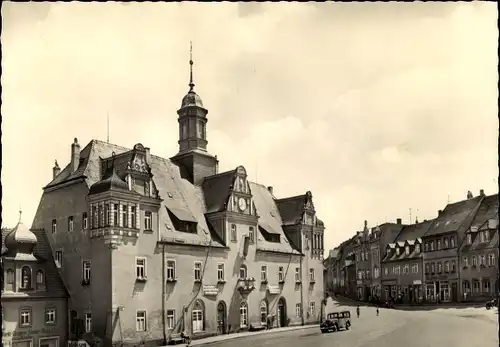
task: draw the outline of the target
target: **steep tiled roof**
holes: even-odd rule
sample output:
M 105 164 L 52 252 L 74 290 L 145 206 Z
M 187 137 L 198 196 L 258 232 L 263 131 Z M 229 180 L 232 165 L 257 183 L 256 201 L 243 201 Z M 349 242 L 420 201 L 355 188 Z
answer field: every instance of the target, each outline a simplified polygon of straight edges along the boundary
M 93 145 L 95 141 L 91 141 L 85 148 L 81 150 L 80 155 L 80 163 L 78 168 L 75 172 L 71 173 L 71 162 L 46 186 L 46 188 L 55 186 L 60 183 L 81 177 L 85 175 L 85 170 L 87 166 L 87 162 L 92 150 Z
M 206 208 L 203 193 L 200 189 L 182 178 L 178 167 L 169 160 L 151 154 L 149 165 L 156 188 L 162 201 L 162 207 L 159 211 L 160 227 L 160 236 L 163 241 L 176 242 L 183 244 L 204 245 L 210 245 L 214 247 L 224 247 L 221 243 L 212 237 L 205 218 Z M 83 163 L 76 172 L 81 172 L 80 176 L 84 176 L 89 187 L 101 180 L 103 173 L 101 159 L 110 158 L 114 152 L 117 159 L 117 173 L 121 172 L 121 166 L 126 165 L 128 159 L 124 157 L 119 160 L 120 156 L 131 149 L 96 140 L 92 140 L 79 155 L 83 158 Z M 177 211 L 182 211 L 185 215 L 193 217 L 197 222 L 197 233 L 191 233 L 176 231 L 168 213 L 168 208 Z M 63 179 L 58 179 L 63 172 L 56 179 L 58 183 L 62 183 Z M 49 185 L 55 185 L 53 180 Z
M 205 200 L 207 214 L 208 213 L 218 212 L 224 210 L 230 195 L 231 186 L 232 186 L 235 179 L 236 170 L 232 170 L 225 172 L 221 173 L 211 176 L 205 178 L 202 184 Z
M 42 265 L 45 275 L 46 291 L 37 291 L 27 294 L 31 297 L 68 297 L 68 292 L 61 275 L 56 265 L 53 255 L 52 249 L 47 238 L 45 231 L 41 230 L 35 230 L 33 232 L 37 239 L 37 243 L 33 250 L 33 254 L 38 261 Z M 2 229 L 2 241 L 4 241 L 6 236 L 12 230 L 8 229 Z
M 259 218 L 258 222 L 260 227 L 269 233 L 280 235 L 280 243 L 266 241 L 259 231 L 259 238 L 257 242 L 257 249 L 268 251 L 276 251 L 284 253 L 290 253 L 299 254 L 299 251 L 293 249 L 286 236 L 282 228 L 283 223 L 275 201 L 272 195 L 266 187 L 256 183 L 250 182 L 250 188 L 252 193 L 255 206 Z
M 498 198 L 498 194 L 484 197 L 470 226 L 478 227 L 478 230 L 485 229 L 489 229 L 490 226 L 488 225 L 490 220 L 498 220 L 498 209 L 499 203 Z M 497 229 L 490 236 L 489 242 L 480 242 L 480 238 L 477 231 L 473 233 L 472 244 L 467 244 L 463 243 L 461 250 L 462 252 L 471 251 L 475 251 L 488 248 L 498 248 L 499 244 L 499 236 L 497 223 L 495 223 Z
M 471 226 L 474 226 L 478 228 L 482 227 L 484 223 L 491 219 L 498 219 L 498 206 L 499 208 L 498 193 L 493 195 L 487 196 L 483 199 L 471 224 Z
M 476 197 L 447 205 L 440 215 L 434 220 L 434 222 L 424 236 L 430 236 L 443 234 L 449 232 L 462 230 L 468 228 L 468 225 L 463 224 L 468 221 L 479 205 L 483 197 L 481 195 Z
M 281 217 L 283 221 L 283 225 L 292 225 L 296 224 L 300 222 L 305 205 L 306 201 L 306 194 L 282 199 L 277 199 L 276 201 Z
M 415 240 L 425 235 L 429 228 L 432 224 L 433 220 L 423 222 L 409 225 L 405 225 L 400 232 L 396 239 L 396 242 L 406 241 L 411 240 Z

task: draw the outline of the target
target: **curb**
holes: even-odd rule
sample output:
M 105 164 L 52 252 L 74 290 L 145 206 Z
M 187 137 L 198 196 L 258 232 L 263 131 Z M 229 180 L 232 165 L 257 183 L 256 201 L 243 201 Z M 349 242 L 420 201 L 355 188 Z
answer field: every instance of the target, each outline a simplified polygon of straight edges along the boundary
M 199 346 L 204 345 L 202 346 L 208 345 L 225 342 L 226 341 L 240 339 L 249 337 L 262 335 L 274 333 L 285 333 L 293 331 L 302 330 L 313 328 L 318 328 L 320 324 L 312 324 L 310 325 L 298 326 L 284 330 L 273 329 L 261 331 L 261 332 L 258 331 L 246 334 L 238 333 L 232 334 L 228 334 L 226 338 L 223 338 L 219 340 L 209 341 L 205 340 L 210 338 L 203 339 L 192 340 L 189 346 Z M 178 344 L 174 346 L 181 347 L 187 347 L 187 344 Z M 164 347 L 170 347 L 168 346 L 161 346 Z

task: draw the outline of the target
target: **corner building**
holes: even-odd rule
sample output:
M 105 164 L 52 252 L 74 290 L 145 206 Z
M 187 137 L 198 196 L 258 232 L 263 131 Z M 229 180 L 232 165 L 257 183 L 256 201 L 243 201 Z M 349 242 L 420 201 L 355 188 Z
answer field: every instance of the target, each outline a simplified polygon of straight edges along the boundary
M 53 169 L 53 180 L 45 187 L 33 224 L 34 228 L 45 230 L 70 293 L 72 339 L 78 339 L 83 332 L 102 339 L 105 345 L 116 343 L 135 345 L 140 342 L 159 345 L 178 339 L 181 332 L 197 338 L 264 327 L 318 323 L 323 310 L 323 241 L 324 225 L 316 216 L 312 194 L 308 192 L 295 197 L 276 199 L 271 188 L 248 180 L 246 169 L 242 165 L 228 172 L 218 173 L 218 158 L 207 152 L 206 125 L 208 112 L 194 89 L 191 70 L 190 88 L 178 111 L 179 137 L 179 153 L 169 159 L 153 156 L 148 148 L 139 143 L 131 149 L 93 140 L 81 150 L 76 138 L 71 146 L 71 161 L 62 171 L 57 163 Z

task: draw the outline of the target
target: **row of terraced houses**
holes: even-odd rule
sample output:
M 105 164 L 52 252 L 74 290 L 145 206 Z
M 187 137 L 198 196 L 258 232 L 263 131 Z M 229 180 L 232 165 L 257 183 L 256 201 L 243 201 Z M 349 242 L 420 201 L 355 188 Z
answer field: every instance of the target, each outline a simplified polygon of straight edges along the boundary
M 465 200 L 449 204 L 433 219 L 406 225 L 399 219 L 394 223 L 386 223 L 369 228 L 366 220 L 364 229 L 331 251 L 325 261 L 325 286 L 327 291 L 365 301 L 376 299 L 403 304 L 417 304 L 427 302 L 468 302 L 489 300 L 499 289 L 498 258 L 499 254 L 498 209 L 498 194 L 486 196 L 482 189 L 476 197 L 469 191 Z
M 225 172 L 219 172 L 218 158 L 207 151 L 207 111 L 191 80 L 190 88 L 171 123 L 179 127 L 179 152 L 169 159 L 153 155 L 148 148 L 140 144 L 127 148 L 96 140 L 91 141 L 81 149 L 76 137 L 71 145 L 71 159 L 62 169 L 55 162 L 51 181 L 45 186 L 31 229 L 20 222 L 15 228 L 3 230 L 2 265 L 2 301 L 4 329 L 2 344 L 11 347 L 58 347 L 82 337 L 89 341 L 99 341 L 105 345 L 162 345 L 181 341 L 185 335 L 196 338 L 263 328 L 319 323 L 324 304 L 323 271 L 323 222 L 317 218 L 311 192 L 300 189 L 301 194 L 277 199 L 272 187 L 251 182 L 243 165 Z

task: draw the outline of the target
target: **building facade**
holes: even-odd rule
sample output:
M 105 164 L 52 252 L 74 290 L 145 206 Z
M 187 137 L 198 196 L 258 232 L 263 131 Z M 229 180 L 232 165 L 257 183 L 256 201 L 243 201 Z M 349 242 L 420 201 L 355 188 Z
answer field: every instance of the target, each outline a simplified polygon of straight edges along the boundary
M 370 255 L 370 238 L 371 236 L 367 225 L 367 221 L 364 221 L 364 228 L 362 232 L 357 232 L 355 242 L 354 252 L 355 254 L 356 276 L 356 290 L 358 300 L 368 301 L 371 294 L 371 281 L 372 277 Z
M 456 302 L 461 300 L 459 293 L 459 273 L 458 269 L 459 259 L 458 245 L 461 243 L 465 236 L 465 232 L 470 226 L 484 196 L 483 194 L 475 197 L 469 192 L 466 200 L 447 205 L 443 211 L 439 211 L 438 216 L 433 222 L 428 230 L 423 237 L 424 250 L 423 261 L 424 265 L 425 289 L 425 296 L 427 301 L 438 302 Z
M 81 150 L 76 138 L 71 146 L 71 161 L 62 171 L 57 164 L 53 170 L 53 180 L 45 188 L 33 224 L 34 228 L 46 230 L 71 296 L 72 326 L 83 326 L 86 333 L 99 337 L 106 343 L 136 344 L 142 342 L 161 344 L 177 339 L 181 332 L 196 338 L 248 330 L 269 325 L 284 326 L 320 322 L 324 297 L 323 276 L 323 243 L 324 225 L 316 216 L 311 192 L 288 198 L 276 199 L 272 188 L 248 180 L 247 170 L 242 166 L 226 172 L 218 173 L 218 158 L 207 152 L 207 112 L 191 81 L 189 90 L 177 112 L 179 127 L 179 153 L 169 159 L 152 155 L 149 148 L 137 143 L 132 149 L 93 140 Z M 72 329 L 72 339 L 79 338 L 79 329 Z
M 20 221 L 13 230 L 2 230 L 2 256 L 1 260 L 2 270 L 2 345 L 8 347 L 54 347 L 65 346 L 68 335 L 68 293 L 60 277 L 44 231 L 31 231 Z
M 460 263 L 458 267 L 461 282 L 460 291 L 461 300 L 466 301 L 487 301 L 499 290 L 498 285 L 498 249 L 499 245 L 498 224 L 498 193 L 484 198 L 460 246 L 460 254 L 459 259 Z
M 423 289 L 422 285 L 423 281 L 422 240 L 422 236 L 426 233 L 432 222 L 433 221 L 425 221 L 423 222 L 404 226 L 394 242 L 387 245 L 383 261 L 383 277 L 384 297 L 388 300 L 401 304 L 415 304 L 420 303 L 423 299 Z

